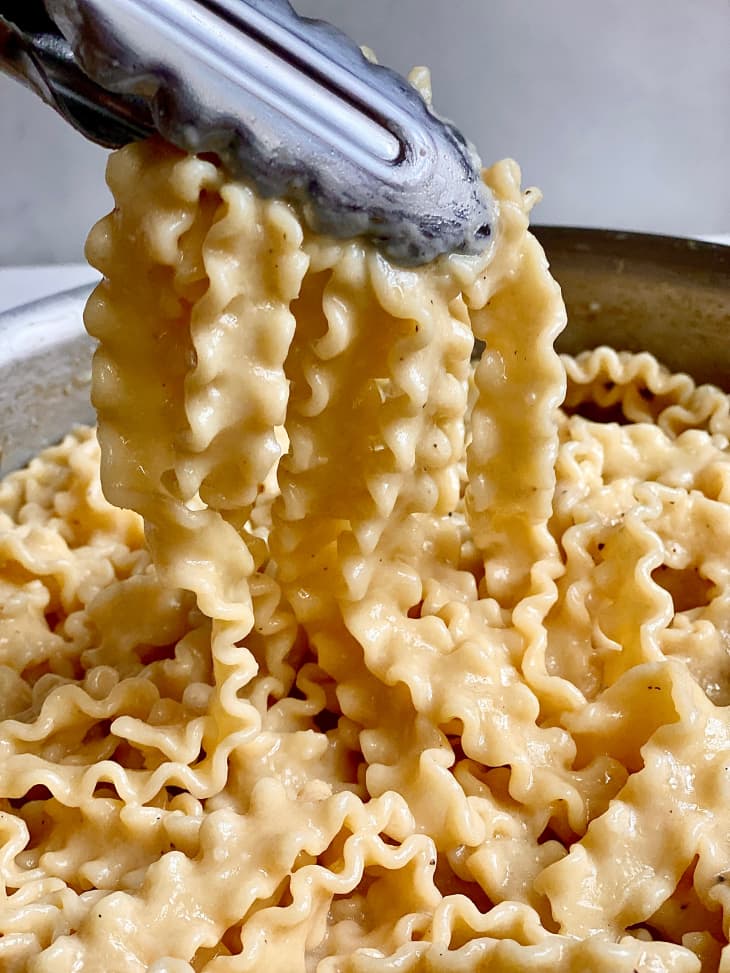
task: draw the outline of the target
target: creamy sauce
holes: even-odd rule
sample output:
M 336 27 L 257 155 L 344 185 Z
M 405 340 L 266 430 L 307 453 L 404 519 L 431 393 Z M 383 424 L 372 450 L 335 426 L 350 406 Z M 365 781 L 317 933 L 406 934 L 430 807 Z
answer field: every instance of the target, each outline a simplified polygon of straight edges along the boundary
M 93 386 L 100 431 L 80 430 L 0 485 L 0 826 L 5 897 L 0 908 L 0 969 L 33 973 L 444 970 L 697 971 L 728 963 L 728 652 L 730 513 L 727 397 L 664 371 L 651 357 L 604 350 L 561 361 L 552 344 L 566 320 L 560 292 L 527 225 L 531 201 L 512 162 L 484 173 L 500 207 L 494 244 L 480 257 L 446 257 L 423 269 L 397 269 L 367 244 L 315 238 L 286 203 L 261 199 L 213 165 L 153 141 L 116 152 L 108 169 L 117 208 L 91 232 L 88 256 L 106 277 L 89 302 L 86 325 L 99 342 Z M 475 335 L 487 349 L 474 370 L 470 360 Z

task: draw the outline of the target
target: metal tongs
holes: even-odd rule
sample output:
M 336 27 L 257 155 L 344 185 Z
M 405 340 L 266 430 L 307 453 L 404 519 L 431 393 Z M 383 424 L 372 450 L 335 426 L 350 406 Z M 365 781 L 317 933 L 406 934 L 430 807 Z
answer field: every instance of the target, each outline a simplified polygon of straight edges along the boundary
M 297 202 L 313 230 L 339 237 L 369 235 L 392 260 L 407 265 L 421 264 L 447 252 L 478 253 L 485 247 L 494 219 L 494 202 L 480 177 L 477 153 L 453 126 L 437 117 L 404 77 L 370 62 L 352 41 L 328 24 L 299 17 L 286 0 L 44 0 L 0 0 L 0 68 L 27 84 L 86 137 L 112 148 L 157 132 L 187 152 L 215 152 L 233 174 L 252 179 L 262 194 L 283 196 Z

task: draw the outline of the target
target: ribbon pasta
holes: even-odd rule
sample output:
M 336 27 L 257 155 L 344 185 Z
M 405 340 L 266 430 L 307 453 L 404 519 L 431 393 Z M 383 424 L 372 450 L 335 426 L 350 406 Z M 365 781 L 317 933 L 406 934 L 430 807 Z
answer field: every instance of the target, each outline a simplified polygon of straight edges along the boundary
M 496 241 L 482 257 L 446 257 L 423 269 L 398 269 L 365 243 L 314 238 L 290 206 L 228 180 L 214 160 L 188 157 L 154 139 L 114 153 L 108 167 L 116 209 L 92 231 L 87 253 L 105 277 L 88 304 L 87 328 L 98 339 L 93 388 L 99 431 L 78 430 L 0 485 L 0 967 L 10 973 L 335 971 L 730 971 L 729 678 L 730 421 L 726 396 L 662 369 L 652 357 L 600 350 L 561 360 L 552 345 L 566 320 L 560 294 L 527 223 L 533 195 L 521 192 L 515 163 L 500 163 L 484 174 L 500 205 Z M 486 344 L 475 370 L 470 364 L 475 336 Z

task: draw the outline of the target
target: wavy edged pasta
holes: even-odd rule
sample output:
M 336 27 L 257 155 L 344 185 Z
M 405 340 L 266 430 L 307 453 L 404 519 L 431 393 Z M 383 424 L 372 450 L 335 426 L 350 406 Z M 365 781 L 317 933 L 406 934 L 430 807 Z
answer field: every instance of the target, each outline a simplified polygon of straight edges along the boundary
M 79 430 L 0 485 L 0 873 L 0 967 L 9 971 L 281 971 L 494 970 L 698 971 L 729 968 L 726 816 L 730 759 L 728 628 L 730 513 L 727 398 L 663 370 L 652 358 L 602 349 L 562 361 L 552 346 L 566 319 L 560 295 L 527 222 L 534 195 L 521 192 L 517 166 L 502 162 L 484 174 L 500 205 L 495 244 L 481 258 L 447 257 L 424 269 L 398 269 L 363 242 L 313 238 L 290 206 L 228 180 L 212 159 L 190 158 L 155 140 L 116 152 L 108 168 L 116 209 L 91 232 L 88 256 L 105 276 L 87 308 L 87 328 L 100 341 L 93 372 L 100 431 Z M 486 343 L 481 360 L 470 364 L 475 336 Z

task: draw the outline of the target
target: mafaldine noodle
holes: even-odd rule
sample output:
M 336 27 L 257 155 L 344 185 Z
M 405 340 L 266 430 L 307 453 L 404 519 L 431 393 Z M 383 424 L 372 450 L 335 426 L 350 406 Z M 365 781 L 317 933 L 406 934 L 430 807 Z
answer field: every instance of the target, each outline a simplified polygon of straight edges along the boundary
M 424 268 L 400 269 L 362 240 L 338 241 L 313 236 L 290 205 L 230 179 L 214 158 L 188 156 L 155 138 L 114 153 L 107 172 L 116 207 L 91 233 L 87 255 L 104 276 L 87 307 L 87 329 L 99 342 L 92 385 L 99 432 L 80 428 L 0 484 L 0 970 L 10 973 L 399 973 L 482 970 L 540 973 L 728 973 L 730 905 L 730 421 L 726 395 L 668 372 L 651 357 L 602 349 L 561 359 L 552 347 L 566 320 L 561 295 L 527 223 L 536 192 L 521 190 L 518 166 L 504 161 L 483 173 L 499 205 L 493 243 L 480 257 L 447 256 Z M 475 337 L 485 349 L 474 365 Z

